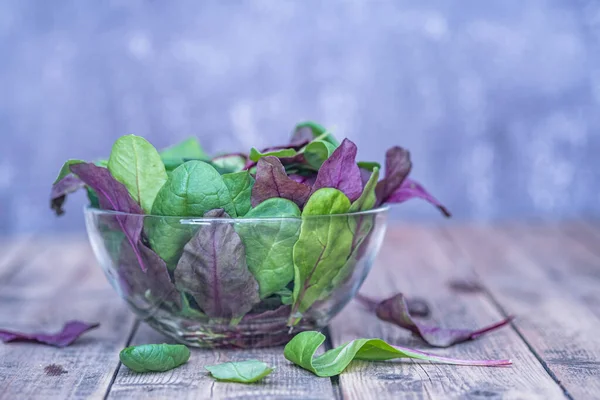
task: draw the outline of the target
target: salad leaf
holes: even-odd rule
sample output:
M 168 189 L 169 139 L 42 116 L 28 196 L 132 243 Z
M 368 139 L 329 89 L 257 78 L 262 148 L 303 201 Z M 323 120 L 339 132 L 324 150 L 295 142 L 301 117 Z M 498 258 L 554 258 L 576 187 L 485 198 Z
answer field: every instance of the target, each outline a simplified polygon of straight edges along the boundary
M 257 162 L 263 157 L 270 156 L 274 156 L 279 158 L 292 157 L 296 155 L 297 151 L 293 148 L 286 148 L 270 150 L 268 148 L 267 151 L 262 152 L 253 147 L 252 147 L 248 158 L 252 161 Z
M 484 334 L 495 330 L 508 324 L 513 320 L 512 316 L 492 325 L 477 330 L 463 329 L 452 329 L 426 325 L 415 320 L 411 315 L 404 294 L 400 293 L 392 297 L 379 302 L 368 298 L 364 296 L 358 297 L 360 301 L 370 306 L 374 304 L 377 317 L 383 321 L 390 322 L 402 328 L 407 329 L 430 345 L 436 347 L 447 347 L 470 340 L 473 340 Z
M 287 176 L 285 169 L 278 158 L 271 156 L 261 158 L 258 162 L 256 174 L 256 181 L 252 191 L 252 206 L 255 207 L 269 198 L 278 197 L 290 200 L 302 207 L 310 195 L 311 189 L 309 186 L 296 182 Z
M 120 352 L 119 357 L 121 362 L 130 369 L 136 372 L 164 372 L 178 367 L 186 363 L 189 359 L 191 354 L 189 349 L 185 345 L 177 344 L 178 345 L 164 344 L 147 344 L 127 347 Z
M 81 163 L 85 163 L 85 161 L 77 159 L 70 159 L 65 162 L 61 168 L 57 177 L 54 182 L 54 184 L 56 184 L 71 173 L 70 166 L 73 165 Z
M 401 203 L 414 198 L 420 198 L 434 205 L 442 212 L 444 216 L 448 217 L 452 216 L 449 210 L 434 197 L 426 191 L 426 189 L 419 183 L 407 177 L 402 183 L 399 188 L 394 191 L 387 199 L 387 203 Z
M 357 166 L 362 169 L 372 172 L 376 169 L 380 170 L 381 168 L 381 164 L 377 162 L 365 161 L 359 161 L 358 163 L 357 161 Z
M 464 360 L 439 356 L 417 350 L 391 345 L 380 339 L 357 339 L 328 351 L 319 356 L 315 357 L 316 350 L 325 342 L 325 337 L 322 333 L 315 331 L 306 331 L 298 334 L 285 346 L 284 353 L 285 358 L 303 368 L 320 377 L 329 377 L 338 375 L 345 370 L 352 360 L 382 361 L 400 358 L 410 358 L 455 365 L 484 366 L 504 366 L 513 364 L 510 360 Z
M 191 137 L 175 145 L 168 147 L 160 152 L 160 156 L 168 170 L 173 170 L 188 160 L 201 160 L 206 161 L 211 158 L 205 153 L 197 139 L 193 137 Z
M 289 200 L 278 198 L 272 198 L 266 200 L 248 212 L 245 218 L 274 218 L 270 220 L 261 220 L 242 222 L 237 225 L 236 230 L 240 235 L 246 250 L 246 259 L 250 270 L 258 282 L 260 297 L 264 298 L 283 288 L 294 278 L 293 255 L 293 247 L 298 238 L 300 227 L 300 220 L 301 212 L 297 205 Z
M 208 163 L 200 161 L 189 161 L 176 168 L 158 193 L 153 206 L 152 214 L 166 216 L 183 216 L 198 217 L 213 209 L 222 208 L 230 215 L 235 217 L 237 215 L 231 194 L 221 175 Z M 198 226 L 181 224 L 179 218 L 151 218 L 146 221 L 147 232 L 151 246 L 167 263 L 171 270 L 175 267 L 183 251 L 183 247 L 193 235 Z
M 50 206 L 57 216 L 64 214 L 63 206 L 67 195 L 76 191 L 84 187 L 85 185 L 79 178 L 72 174 L 68 174 L 61 179 L 52 186 L 50 198 Z
M 376 189 L 377 199 L 377 206 L 387 202 L 390 196 L 399 188 L 410 172 L 412 165 L 409 152 L 401 147 L 396 146 L 391 148 L 386 152 L 385 169 L 385 178 L 379 182 Z
M 71 171 L 76 175 L 97 194 L 99 204 L 102 209 L 123 212 L 110 217 L 115 219 L 116 223 L 125 234 L 138 260 L 140 266 L 143 271 L 146 271 L 146 267 L 138 247 L 143 226 L 143 218 L 137 215 L 130 214 L 143 214 L 143 210 L 131 197 L 127 189 L 124 185 L 113 178 L 108 169 L 99 167 L 92 163 L 81 163 L 70 166 Z
M 322 188 L 334 188 L 340 190 L 348 197 L 351 202 L 356 200 L 361 194 L 363 190 L 360 172 L 355 160 L 357 149 L 355 144 L 348 139 L 344 139 L 342 143 L 324 163 L 319 170 L 316 180 L 312 188 L 313 192 Z
M 11 342 L 32 342 L 49 345 L 57 347 L 65 347 L 71 344 L 80 336 L 90 330 L 97 328 L 101 324 L 97 323 L 91 324 L 79 321 L 69 321 L 64 326 L 61 331 L 53 334 L 43 333 L 32 333 L 30 334 L 0 329 L 0 340 L 6 343 Z
M 326 295 L 331 282 L 341 270 L 350 254 L 352 241 L 352 234 L 346 217 L 335 217 L 330 215 L 347 213 L 351 204 L 346 195 L 337 189 L 324 188 L 318 190 L 310 197 L 303 211 L 303 217 L 299 239 L 293 247 L 294 272 L 293 311 L 289 322 L 290 326 L 297 323 L 301 314 L 305 312 L 316 300 Z M 322 216 L 316 218 L 310 216 Z
M 372 172 L 370 177 L 366 183 L 361 195 L 353 202 L 348 212 L 357 212 L 364 211 L 372 209 L 375 205 L 377 200 L 375 190 L 379 177 L 379 170 L 376 166 Z
M 230 223 L 214 223 L 202 226 L 187 244 L 174 272 L 176 286 L 192 295 L 200 307 L 209 317 L 230 318 L 238 318 L 244 316 L 256 304 L 260 301 L 257 282 L 247 267 L 244 247 L 240 238 Z M 221 209 L 206 212 L 204 218 L 226 218 L 230 217 Z
M 210 366 L 204 366 L 216 380 L 224 381 L 246 383 L 253 383 L 262 379 L 271 373 L 275 369 L 270 367 L 264 362 L 256 360 L 245 360 L 247 361 L 231 362 L 227 362 Z
M 232 153 L 228 154 L 224 154 L 213 158 L 210 163 L 213 167 L 222 174 L 238 172 L 244 170 L 244 168 L 248 159 L 246 155 L 239 153 Z
M 303 152 L 305 161 L 314 168 L 318 170 L 322 165 L 333 153 L 336 150 L 337 146 L 325 140 L 314 140 L 307 145 Z
M 158 192 L 167 180 L 167 174 L 163 163 L 160 156 L 155 148 L 145 139 L 141 137 L 133 135 L 127 135 L 118 139 L 113 146 L 108 162 L 108 168 L 112 176 L 121 183 L 125 185 L 133 199 L 137 201 L 146 213 L 152 212 L 152 205 Z
M 292 142 L 299 141 L 300 136 L 301 134 L 305 140 L 307 136 L 306 130 L 302 131 L 303 128 L 309 128 L 312 132 L 312 138 L 319 138 L 324 140 L 332 144 L 337 147 L 339 143 L 332 133 L 328 131 L 325 127 L 315 122 L 311 121 L 306 121 L 296 125 L 295 133 L 292 137 Z
M 248 171 L 241 171 L 239 172 L 231 173 L 222 175 L 223 180 L 229 191 L 238 217 L 246 215 L 251 207 L 251 192 L 255 181 Z

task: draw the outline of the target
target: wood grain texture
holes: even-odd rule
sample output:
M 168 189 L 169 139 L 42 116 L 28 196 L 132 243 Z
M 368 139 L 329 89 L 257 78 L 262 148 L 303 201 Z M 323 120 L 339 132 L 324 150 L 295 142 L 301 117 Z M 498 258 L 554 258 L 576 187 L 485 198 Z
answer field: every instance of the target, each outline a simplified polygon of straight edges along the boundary
M 108 399 L 257 399 L 331 399 L 335 397 L 330 379 L 317 377 L 306 371 L 295 366 L 284 358 L 282 346 L 266 349 L 232 350 L 215 350 L 193 349 L 188 363 L 176 369 L 163 373 L 136 373 L 121 365 L 109 395 Z M 240 361 L 249 359 L 258 359 L 277 369 L 262 381 L 249 385 L 233 383 L 216 382 L 203 367 L 229 361 Z M 174 343 L 174 341 L 142 324 L 139 330 L 134 337 L 132 344 L 156 343 Z
M 472 265 L 485 283 L 491 295 L 505 311 L 519 316 L 514 323 L 518 331 L 552 374 L 571 397 L 584 399 L 597 397 L 600 392 L 600 335 L 600 318 L 582 301 L 581 290 L 591 290 L 586 286 L 578 288 L 576 282 L 583 283 L 583 274 L 591 267 L 580 264 L 574 259 L 565 260 L 565 254 L 558 256 L 568 245 L 559 245 L 550 241 L 533 246 L 533 242 L 518 236 L 515 232 L 500 234 L 488 228 L 466 227 L 448 230 L 452 242 L 447 243 L 449 247 L 459 247 L 461 252 L 459 256 Z
M 103 398 L 118 364 L 118 351 L 124 346 L 133 322 L 132 315 L 110 287 L 94 259 L 88 244 L 84 238 L 63 237 L 49 240 L 37 240 L 27 248 L 29 259 L 5 280 L 0 282 L 0 326 L 9 329 L 28 331 L 58 331 L 67 320 L 77 319 L 89 322 L 98 322 L 102 325 L 97 329 L 87 333 L 69 347 L 61 349 L 37 344 L 23 343 L 0 344 L 0 399 L 74 399 Z
M 461 367 L 410 361 L 403 361 L 379 363 L 355 362 L 339 377 L 342 396 L 349 399 L 450 398 L 506 398 L 549 399 L 564 398 L 562 391 L 515 332 L 508 327 L 479 339 L 446 349 L 431 349 L 406 331 L 391 324 L 380 321 L 354 301 L 333 321 L 330 328 L 334 347 L 361 336 L 382 338 L 394 344 L 424 349 L 433 353 L 465 359 L 492 359 L 511 358 L 515 365 L 505 368 Z M 430 322 L 449 327 L 480 327 L 499 320 L 503 317 L 484 292 L 474 293 L 461 293 L 450 288 L 448 284 L 455 279 L 473 279 L 469 266 L 452 257 L 439 246 L 426 228 L 416 227 L 389 230 L 379 257 L 361 292 L 370 296 L 385 297 L 401 291 L 410 296 L 424 297 L 430 303 L 434 319 Z

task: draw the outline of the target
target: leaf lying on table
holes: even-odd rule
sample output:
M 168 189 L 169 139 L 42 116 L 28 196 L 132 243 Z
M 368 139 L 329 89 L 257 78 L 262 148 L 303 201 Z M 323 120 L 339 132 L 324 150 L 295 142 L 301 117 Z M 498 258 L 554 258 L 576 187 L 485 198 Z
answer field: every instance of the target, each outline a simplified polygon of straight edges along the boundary
M 320 377 L 329 377 L 338 375 L 345 370 L 352 360 L 382 361 L 400 358 L 410 358 L 455 365 L 482 366 L 504 366 L 512 364 L 510 360 L 464 360 L 439 356 L 421 351 L 391 345 L 380 339 L 357 339 L 348 343 L 327 351 L 322 355 L 315 357 L 316 350 L 325 342 L 325 336 L 319 332 L 313 331 L 308 331 L 297 334 L 285 347 L 284 352 L 285 358 Z
M 233 362 L 227 362 L 215 365 L 205 367 L 215 379 L 223 381 L 246 383 L 253 383 L 262 379 L 271 373 L 275 369 L 270 367 L 266 363 L 256 360 L 245 360 L 247 361 Z
M 5 330 L 0 330 L 0 340 L 6 343 L 9 342 L 34 342 L 59 347 L 65 347 L 73 343 L 81 335 L 90 330 L 97 328 L 101 324 L 97 323 L 90 324 L 79 321 L 70 321 L 66 323 L 61 331 L 53 334 L 43 333 L 32 333 L 30 334 Z
M 447 347 L 470 340 L 472 340 L 484 334 L 495 330 L 508 324 L 512 321 L 513 317 L 509 317 L 492 325 L 477 330 L 444 328 L 435 326 L 431 326 L 415 321 L 411 315 L 404 294 L 400 293 L 396 295 L 379 302 L 364 296 L 357 297 L 363 304 L 372 309 L 374 308 L 378 318 L 384 321 L 392 323 L 398 326 L 409 330 L 422 339 L 431 346 L 438 347 Z
M 184 345 L 176 345 L 164 344 L 148 344 L 136 346 L 131 346 L 124 349 L 120 352 L 119 357 L 121 362 L 130 369 L 136 372 L 164 372 L 178 367 L 186 363 L 190 357 L 190 350 Z

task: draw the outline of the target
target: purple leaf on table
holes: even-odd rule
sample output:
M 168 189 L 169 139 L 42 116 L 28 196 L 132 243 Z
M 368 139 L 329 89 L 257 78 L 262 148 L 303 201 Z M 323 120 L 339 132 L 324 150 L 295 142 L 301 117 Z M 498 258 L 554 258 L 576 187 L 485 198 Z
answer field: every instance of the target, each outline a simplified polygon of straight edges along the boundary
M 76 176 L 72 174 L 68 174 L 52 186 L 50 199 L 51 203 L 51 209 L 55 211 L 56 215 L 61 215 L 64 213 L 63 206 L 64 203 L 68 194 L 75 192 L 85 186 L 84 182 Z
M 97 328 L 101 324 L 97 323 L 90 324 L 80 321 L 69 321 L 64 325 L 63 329 L 59 332 L 51 334 L 47 333 L 23 333 L 0 329 L 0 340 L 6 343 L 9 342 L 31 342 L 50 345 L 57 347 L 65 347 L 73 343 L 81 335 L 90 330 Z
M 375 310 L 377 317 L 384 321 L 392 323 L 402 328 L 407 329 L 430 345 L 436 347 L 448 347 L 456 344 L 475 339 L 484 334 L 498 329 L 508 324 L 512 321 L 513 317 L 509 317 L 492 325 L 477 330 L 444 328 L 440 327 L 427 325 L 416 321 L 410 313 L 404 294 L 400 293 L 389 298 L 379 302 L 365 296 L 360 295 L 356 298 L 365 305 L 368 309 Z
M 385 169 L 385 177 L 378 184 L 376 188 L 377 202 L 377 206 L 387 202 L 389 198 L 402 184 L 409 174 L 412 167 L 412 165 L 409 152 L 401 147 L 396 146 L 391 148 L 386 152 Z
M 447 208 L 434 197 L 419 183 L 407 177 L 402 183 L 399 188 L 394 191 L 386 200 L 387 203 L 401 203 L 414 198 L 419 198 L 429 202 L 438 208 L 446 217 L 450 217 L 451 215 Z
M 305 184 L 297 182 L 289 177 L 286 173 L 285 169 L 278 158 L 273 156 L 268 156 L 260 159 L 257 164 L 256 180 L 252 190 L 251 201 L 253 207 L 270 198 L 278 197 L 287 199 L 292 201 L 302 208 L 310 195 L 311 188 Z
M 356 163 L 357 146 L 351 141 L 346 138 L 340 145 L 322 165 L 318 172 L 317 177 L 312 189 L 313 192 L 322 188 L 333 188 L 342 191 L 349 199 L 352 202 L 359 198 L 362 192 L 363 188 L 361 173 Z
M 201 226 L 195 235 L 186 245 L 174 273 L 176 286 L 180 289 L 192 295 L 204 313 L 210 317 L 225 318 L 236 318 L 243 317 L 256 304 L 260 301 L 258 283 L 247 267 L 243 243 L 231 224 L 214 222 L 209 225 Z M 215 209 L 204 214 L 204 218 L 230 218 L 222 209 Z

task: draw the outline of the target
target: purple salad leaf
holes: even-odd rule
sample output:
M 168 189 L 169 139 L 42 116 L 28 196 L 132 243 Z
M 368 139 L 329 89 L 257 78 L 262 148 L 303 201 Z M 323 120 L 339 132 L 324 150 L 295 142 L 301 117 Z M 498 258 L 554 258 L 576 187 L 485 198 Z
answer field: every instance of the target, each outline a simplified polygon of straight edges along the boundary
M 102 209 L 120 212 L 124 214 L 115 214 L 114 218 L 121 229 L 125 234 L 138 260 L 140 266 L 143 271 L 147 270 L 142 256 L 138 248 L 139 243 L 143 226 L 143 217 L 130 214 L 143 214 L 142 208 L 130 195 L 126 187 L 112 176 L 107 168 L 97 166 L 92 163 L 82 163 L 71 166 L 71 171 L 75 174 L 88 186 L 95 191 L 98 197 L 99 204 Z
M 316 179 L 316 175 L 306 175 L 292 174 L 288 176 L 290 177 L 289 178 L 299 183 L 301 183 L 312 187 Z
M 284 198 L 292 201 L 302 208 L 310 195 L 311 188 L 305 184 L 299 183 L 287 176 L 285 169 L 278 158 L 273 156 L 268 156 L 260 159 L 257 165 L 256 180 L 252 190 L 251 201 L 253 207 L 270 198 L 277 197 Z
M 183 253 L 174 272 L 176 287 L 192 295 L 204 313 L 210 317 L 235 319 L 243 317 L 255 304 L 259 303 L 259 284 L 248 269 L 244 247 L 240 237 L 236 232 L 232 224 L 225 222 L 213 222 L 208 225 L 201 226 L 192 239 L 185 245 Z M 230 218 L 223 209 L 215 209 L 204 214 L 204 218 Z
M 362 295 L 356 298 L 369 309 L 374 310 L 378 318 L 384 321 L 392 323 L 402 328 L 409 330 L 430 345 L 436 347 L 449 347 L 456 344 L 475 339 L 484 334 L 498 329 L 510 323 L 514 317 L 509 317 L 489 326 L 477 330 L 465 329 L 453 329 L 427 325 L 417 322 L 410 313 L 405 297 L 402 293 L 398 294 L 379 302 Z
M 65 201 L 68 194 L 75 192 L 80 189 L 84 187 L 85 185 L 78 177 L 72 174 L 68 174 L 61 179 L 52 186 L 50 199 L 50 203 L 51 209 L 55 212 L 57 216 L 64 214 L 63 205 Z
M 407 177 L 402 183 L 398 189 L 397 189 L 387 198 L 386 203 L 401 203 L 414 198 L 420 198 L 430 203 L 438 208 L 446 217 L 450 217 L 451 215 L 447 208 L 434 197 L 419 183 Z
M 177 309 L 181 309 L 181 296 L 172 282 L 165 261 L 151 249 L 142 243 L 138 243 L 138 248 L 147 269 L 145 272 L 140 269 L 136 255 L 128 241 L 123 240 L 120 248 L 119 265 L 119 276 L 121 287 L 127 296 L 134 297 L 144 297 L 146 303 L 149 301 L 155 305 L 160 305 L 164 303 L 168 303 L 177 307 Z
M 398 189 L 409 174 L 412 167 L 412 165 L 409 152 L 401 147 L 396 146 L 391 148 L 386 152 L 385 169 L 385 177 L 378 184 L 376 189 L 377 199 L 376 206 L 386 203 L 391 195 Z
M 356 145 L 348 139 L 344 139 L 340 145 L 322 165 L 319 171 L 315 182 L 312 189 L 313 192 L 322 188 L 333 188 L 342 191 L 349 199 L 352 202 L 359 198 L 362 193 L 363 189 L 361 174 L 355 160 L 357 151 Z
M 296 128 L 291 138 L 290 143 L 298 145 L 298 144 L 305 143 L 305 144 L 313 140 L 315 136 L 312 129 L 308 126 L 301 126 Z
M 90 324 L 79 321 L 69 321 L 64 326 L 61 331 L 53 334 L 43 333 L 23 333 L 0 329 L 0 340 L 6 343 L 11 342 L 32 342 L 49 345 L 57 347 L 65 347 L 70 345 L 81 335 L 90 330 L 97 328 L 101 324 L 97 323 Z

